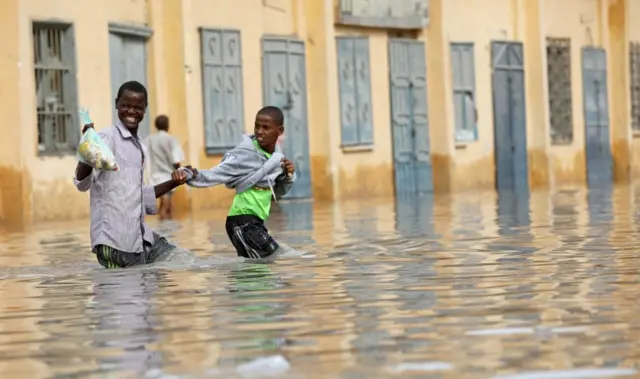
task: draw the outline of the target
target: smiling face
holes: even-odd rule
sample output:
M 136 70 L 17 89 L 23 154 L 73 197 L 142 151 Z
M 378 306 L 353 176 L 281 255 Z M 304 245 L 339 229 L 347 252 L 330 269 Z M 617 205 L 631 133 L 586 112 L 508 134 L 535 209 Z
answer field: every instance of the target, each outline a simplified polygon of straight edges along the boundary
M 278 139 L 284 131 L 284 127 L 282 125 L 278 125 L 269 114 L 257 114 L 254 127 L 254 132 L 259 145 L 263 149 L 269 153 L 273 153 Z
M 147 100 L 145 94 L 140 92 L 136 92 L 129 90 L 125 90 L 119 98 L 117 98 L 115 104 L 119 120 L 122 122 L 124 126 L 131 130 L 132 129 L 137 130 L 139 124 L 144 118 L 147 105 Z

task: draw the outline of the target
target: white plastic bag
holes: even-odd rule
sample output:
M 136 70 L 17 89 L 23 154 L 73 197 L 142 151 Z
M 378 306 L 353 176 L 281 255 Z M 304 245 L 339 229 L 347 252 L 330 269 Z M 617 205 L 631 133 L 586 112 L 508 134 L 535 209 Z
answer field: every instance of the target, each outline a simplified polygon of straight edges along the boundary
M 96 169 L 110 171 L 117 171 L 119 168 L 114 155 L 98 134 L 93 128 L 89 128 L 83 135 L 78 146 L 76 156 L 78 160 Z M 79 113 L 83 125 L 92 123 L 87 110 L 81 109 L 80 108 Z

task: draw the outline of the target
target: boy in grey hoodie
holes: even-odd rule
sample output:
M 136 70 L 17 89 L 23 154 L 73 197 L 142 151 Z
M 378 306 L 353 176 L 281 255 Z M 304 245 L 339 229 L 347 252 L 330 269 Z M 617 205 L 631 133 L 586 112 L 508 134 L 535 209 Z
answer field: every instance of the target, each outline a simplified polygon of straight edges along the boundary
M 226 220 L 226 231 L 239 256 L 254 259 L 263 259 L 272 255 L 280 247 L 269 234 L 264 224 L 270 213 L 272 196 L 276 201 L 289 191 L 295 180 L 295 168 L 293 163 L 284 157 L 277 143 L 278 139 L 284 132 L 284 115 L 278 107 L 268 106 L 261 109 L 256 115 L 254 134 L 243 136 L 243 141 L 225 154 L 220 164 L 209 170 L 198 170 L 186 165 L 187 170 L 177 170 L 171 175 L 177 179 L 187 179 L 187 185 L 194 187 L 209 187 L 225 183 L 227 188 L 234 189 L 236 193 Z

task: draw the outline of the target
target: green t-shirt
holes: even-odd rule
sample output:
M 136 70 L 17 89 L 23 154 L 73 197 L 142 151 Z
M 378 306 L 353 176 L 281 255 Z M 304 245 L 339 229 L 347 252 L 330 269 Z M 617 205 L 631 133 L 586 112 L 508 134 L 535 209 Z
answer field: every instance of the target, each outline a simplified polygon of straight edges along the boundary
M 270 212 L 272 193 L 270 188 L 264 189 L 254 187 L 235 195 L 228 216 L 245 215 L 253 215 L 263 220 L 267 220 Z M 253 142 L 259 152 L 264 154 L 268 159 L 272 155 L 263 150 L 259 145 L 257 141 L 254 140 Z

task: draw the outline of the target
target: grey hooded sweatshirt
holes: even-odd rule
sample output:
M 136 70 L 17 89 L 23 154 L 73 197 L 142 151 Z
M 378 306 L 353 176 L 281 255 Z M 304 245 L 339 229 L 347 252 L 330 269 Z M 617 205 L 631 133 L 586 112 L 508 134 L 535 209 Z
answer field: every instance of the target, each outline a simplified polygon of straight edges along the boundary
M 255 186 L 263 188 L 270 188 L 276 201 L 289 191 L 296 179 L 295 171 L 292 176 L 287 176 L 283 169 L 281 160 L 285 157 L 278 145 L 269 159 L 257 150 L 254 143 L 255 135 L 243 135 L 243 141 L 225 154 L 220 164 L 209 170 L 200 170 L 198 176 L 187 180 L 188 186 L 201 188 L 225 184 L 227 188 L 235 189 L 236 193 L 241 193 Z M 187 172 L 189 178 L 191 173 Z

